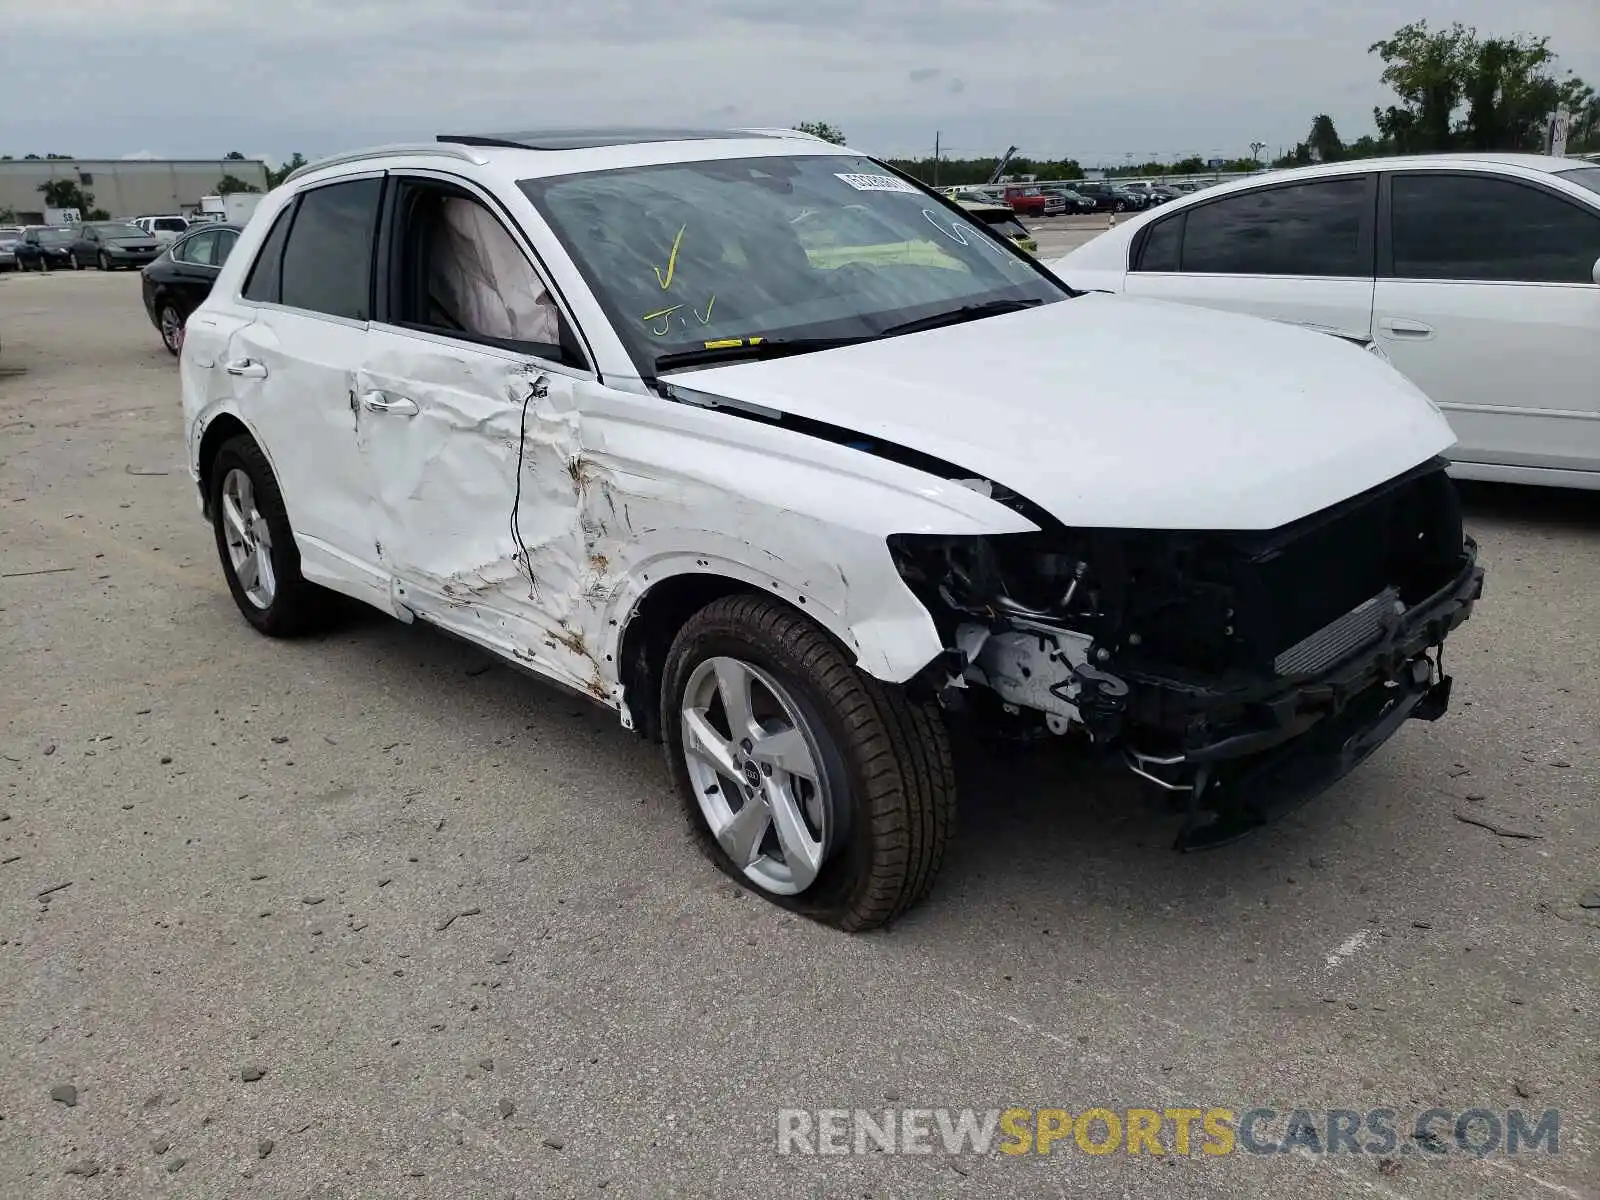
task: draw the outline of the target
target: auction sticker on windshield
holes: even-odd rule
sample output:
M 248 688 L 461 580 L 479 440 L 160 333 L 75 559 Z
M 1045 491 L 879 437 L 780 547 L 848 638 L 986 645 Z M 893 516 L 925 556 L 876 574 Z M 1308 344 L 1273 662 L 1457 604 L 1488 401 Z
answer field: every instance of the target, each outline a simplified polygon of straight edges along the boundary
M 836 177 L 858 191 L 900 192 L 918 194 L 918 189 L 906 182 L 891 175 L 860 173 L 836 173 Z

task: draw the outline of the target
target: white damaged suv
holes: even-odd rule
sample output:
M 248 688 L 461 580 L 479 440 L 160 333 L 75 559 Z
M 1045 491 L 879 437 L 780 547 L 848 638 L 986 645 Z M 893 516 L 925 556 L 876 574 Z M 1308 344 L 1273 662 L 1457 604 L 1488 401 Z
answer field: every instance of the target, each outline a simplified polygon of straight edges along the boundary
M 1229 839 L 1328 786 L 1413 717 L 1438 718 L 1449 702 L 1439 651 L 1483 586 L 1441 458 L 1451 431 L 1427 399 L 1377 357 L 1317 333 L 1212 311 L 1074 292 L 953 204 L 862 154 L 788 131 L 567 130 L 459 137 L 344 156 L 302 169 L 266 198 L 189 326 L 180 361 L 188 457 L 232 593 L 245 617 L 266 635 L 294 635 L 322 618 L 330 590 L 450 631 L 617 711 L 626 726 L 662 741 L 691 826 L 722 869 L 784 905 L 848 930 L 887 922 L 926 894 L 944 853 L 956 811 L 948 728 L 1086 740 L 1172 796 L 1185 849 Z

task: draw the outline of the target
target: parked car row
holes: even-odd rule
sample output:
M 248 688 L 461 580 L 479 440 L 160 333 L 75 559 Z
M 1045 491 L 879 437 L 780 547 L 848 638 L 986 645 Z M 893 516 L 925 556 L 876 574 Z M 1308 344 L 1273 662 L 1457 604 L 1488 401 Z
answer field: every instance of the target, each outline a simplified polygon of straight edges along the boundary
M 1600 166 L 1557 156 L 1439 155 L 1363 160 L 1270 173 L 1193 193 L 1092 240 L 1052 267 L 1071 286 L 1227 309 L 1318 329 L 1370 346 L 1412 380 L 1445 412 L 1459 440 L 1450 453 L 1457 477 L 1600 489 Z
M 140 226 L 121 221 L 105 221 L 56 226 L 25 226 L 11 249 L 20 270 L 42 270 L 59 267 L 78 269 L 94 266 L 102 270 L 131 269 L 150 263 L 160 251 L 156 239 Z

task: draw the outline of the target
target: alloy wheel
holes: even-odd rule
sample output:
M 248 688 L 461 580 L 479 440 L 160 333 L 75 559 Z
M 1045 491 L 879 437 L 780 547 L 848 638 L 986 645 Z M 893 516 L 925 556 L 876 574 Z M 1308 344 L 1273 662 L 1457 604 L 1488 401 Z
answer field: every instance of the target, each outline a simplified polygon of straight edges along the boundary
M 159 328 L 164 345 L 171 353 L 176 354 L 181 350 L 183 333 L 183 324 L 175 308 L 169 304 L 162 307 L 159 314 Z
M 271 606 L 277 590 L 277 583 L 272 562 L 272 543 L 269 525 L 256 506 L 253 483 L 245 471 L 233 467 L 225 477 L 222 490 L 222 510 L 225 538 L 231 566 L 240 587 L 251 604 L 263 610 Z
M 700 809 L 715 840 L 746 878 L 765 891 L 786 896 L 803 892 L 815 882 L 835 834 L 834 799 L 818 746 L 818 735 L 789 691 L 772 675 L 749 663 L 730 657 L 711 657 L 697 666 L 686 686 L 680 710 L 686 766 Z

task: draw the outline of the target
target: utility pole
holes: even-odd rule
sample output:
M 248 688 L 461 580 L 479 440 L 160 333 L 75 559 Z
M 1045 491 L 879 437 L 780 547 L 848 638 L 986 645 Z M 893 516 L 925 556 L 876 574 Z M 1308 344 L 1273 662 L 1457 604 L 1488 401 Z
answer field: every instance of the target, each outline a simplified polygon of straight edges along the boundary
M 940 131 L 936 130 L 935 140 L 933 170 L 932 186 L 937 188 L 939 177 L 940 153 Z

